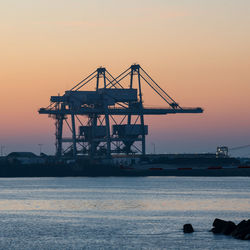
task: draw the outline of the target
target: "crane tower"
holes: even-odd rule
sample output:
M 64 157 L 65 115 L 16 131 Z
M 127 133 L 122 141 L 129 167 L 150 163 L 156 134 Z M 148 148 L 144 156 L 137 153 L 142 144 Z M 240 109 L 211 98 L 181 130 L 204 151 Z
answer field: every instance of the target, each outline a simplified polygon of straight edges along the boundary
M 144 115 L 161 115 L 181 113 L 203 113 L 202 108 L 183 108 L 168 95 L 138 64 L 134 64 L 115 78 L 105 68 L 101 67 L 96 70 L 91 74 L 62 95 L 55 96 L 51 96 L 50 101 L 50 105 L 46 108 L 39 108 L 39 114 L 47 114 L 55 119 L 56 131 L 56 156 L 60 157 L 66 154 L 76 157 L 80 154 L 87 155 L 92 157 L 103 156 L 110 158 L 112 154 L 138 154 L 145 155 L 146 151 L 145 137 L 148 133 L 148 126 L 144 124 Z M 166 102 L 167 107 L 161 108 L 144 107 L 142 95 L 142 82 L 144 82 Z M 95 82 L 95 88 L 91 90 L 83 90 L 90 82 Z M 63 133 L 65 125 L 70 129 L 70 137 L 64 137 Z M 128 78 L 129 82 L 126 86 L 122 83 Z M 68 144 L 68 148 L 62 146 Z

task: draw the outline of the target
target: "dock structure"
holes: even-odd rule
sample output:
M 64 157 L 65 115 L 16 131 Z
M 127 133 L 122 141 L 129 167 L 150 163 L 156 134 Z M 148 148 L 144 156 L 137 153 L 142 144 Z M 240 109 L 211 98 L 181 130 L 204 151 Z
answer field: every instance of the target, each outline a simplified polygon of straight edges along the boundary
M 146 145 L 145 140 L 148 133 L 148 127 L 144 122 L 144 115 L 161 115 L 182 113 L 202 113 L 203 109 L 199 107 L 193 108 L 183 108 L 158 85 L 140 65 L 134 64 L 118 76 L 114 78 L 105 67 L 100 67 L 91 74 L 62 95 L 55 96 L 51 96 L 50 101 L 50 105 L 46 108 L 39 108 L 39 114 L 46 114 L 55 119 L 56 131 L 56 156 L 61 157 L 64 155 L 69 155 L 73 157 L 77 157 L 77 155 L 89 155 L 90 157 L 103 156 L 111 158 L 112 154 L 138 154 L 145 155 L 146 151 Z M 142 82 L 144 82 L 166 102 L 167 107 L 158 108 L 144 107 L 142 95 Z M 87 84 L 95 81 L 95 88 L 92 90 L 84 90 Z M 64 137 L 63 132 L 66 125 L 69 129 L 70 133 L 70 137 Z M 125 85 L 124 83 L 125 79 L 129 82 Z M 62 147 L 65 143 L 68 147 Z

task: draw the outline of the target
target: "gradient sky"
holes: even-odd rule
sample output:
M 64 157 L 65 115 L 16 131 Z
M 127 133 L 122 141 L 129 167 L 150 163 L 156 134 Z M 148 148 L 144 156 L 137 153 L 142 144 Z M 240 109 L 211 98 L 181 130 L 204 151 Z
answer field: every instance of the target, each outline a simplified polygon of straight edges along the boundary
M 54 152 L 54 121 L 45 115 L 38 115 L 37 110 L 48 105 L 50 96 L 62 93 L 100 66 L 104 66 L 115 75 L 137 62 L 182 106 L 200 106 L 204 108 L 204 114 L 194 115 L 170 115 L 147 119 L 150 134 L 147 139 L 148 153 L 153 151 L 152 143 L 156 143 L 156 152 L 214 152 L 219 144 L 231 147 L 250 144 L 250 0 L 244 0 L 129 0 L 125 1 L 113 0 L 70 0 L 35 0 L 9 0 L 0 2 L 0 28 L 1 36 L 0 43 L 1 57 L 0 82 L 1 86 L 0 97 L 1 122 L 0 127 L 0 144 L 5 146 L 4 152 L 19 151 L 28 151 L 39 152 L 38 143 L 43 144 L 43 152 L 48 153 Z M 160 106 L 157 97 L 152 95 L 149 89 L 145 88 L 144 95 L 145 104 Z M 250 148 L 244 154 L 250 153 Z

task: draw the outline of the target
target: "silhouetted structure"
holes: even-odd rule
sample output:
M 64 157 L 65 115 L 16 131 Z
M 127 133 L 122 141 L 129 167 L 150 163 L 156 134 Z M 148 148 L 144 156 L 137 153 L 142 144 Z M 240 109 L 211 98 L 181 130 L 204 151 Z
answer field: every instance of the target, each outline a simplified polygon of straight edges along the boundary
M 61 157 L 64 153 L 75 157 L 79 154 L 94 156 L 103 156 L 110 158 L 112 154 L 140 154 L 145 155 L 146 149 L 145 142 L 145 138 L 148 133 L 148 126 L 144 124 L 144 115 L 161 115 L 181 113 L 201 113 L 204 111 L 200 108 L 183 108 L 176 102 L 136 63 L 115 78 L 103 67 L 99 68 L 64 94 L 61 96 L 51 96 L 51 104 L 46 108 L 40 108 L 39 114 L 47 114 L 56 120 L 56 156 Z M 144 107 L 142 95 L 142 81 L 145 81 L 168 105 L 168 107 L 160 108 Z M 94 79 L 96 80 L 95 85 L 95 90 L 82 90 L 86 85 Z M 63 137 L 63 133 L 64 123 L 70 128 L 71 134 L 70 138 Z M 128 77 L 130 82 L 126 88 L 123 83 L 124 79 Z M 69 147 L 63 150 L 63 143 L 70 143 Z M 77 131 L 76 122 L 80 123 Z M 67 121 L 70 116 L 70 122 Z

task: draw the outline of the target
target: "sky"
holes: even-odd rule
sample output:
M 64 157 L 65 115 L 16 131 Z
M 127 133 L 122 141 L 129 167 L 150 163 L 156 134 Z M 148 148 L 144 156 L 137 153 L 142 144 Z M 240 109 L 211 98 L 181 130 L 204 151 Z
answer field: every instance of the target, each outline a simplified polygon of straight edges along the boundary
M 161 86 L 183 107 L 204 107 L 204 114 L 180 114 L 146 118 L 146 123 L 150 125 L 147 140 L 147 151 L 152 154 L 154 143 L 157 153 L 198 152 L 214 152 L 217 146 L 225 145 L 231 147 L 250 144 L 250 19 L 250 0 L 129 0 L 125 1 L 115 0 L 70 0 L 35 0 L 10 0 L 0 2 L 0 55 L 0 112 L 1 116 L 0 133 L 0 145 L 4 146 L 4 155 L 13 151 L 28 151 L 39 152 L 39 144 L 43 144 L 42 149 L 45 153 L 55 153 L 54 121 L 45 115 L 38 115 L 38 108 L 48 106 L 50 96 L 63 93 L 100 66 L 106 67 L 113 75 L 117 75 L 134 63 L 139 63 L 153 78 Z M 145 104 L 158 106 L 162 103 L 147 87 L 143 88 Z M 243 154 L 250 156 L 250 147 Z M 231 154 L 242 154 L 233 150 Z

